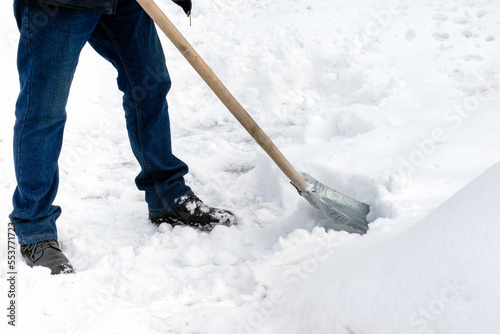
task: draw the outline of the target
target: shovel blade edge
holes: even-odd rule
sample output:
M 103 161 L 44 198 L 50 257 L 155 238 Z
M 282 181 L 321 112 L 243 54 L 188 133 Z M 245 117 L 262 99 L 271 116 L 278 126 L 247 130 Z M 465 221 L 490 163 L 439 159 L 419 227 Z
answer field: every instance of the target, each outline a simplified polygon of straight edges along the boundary
M 310 204 L 331 219 L 324 227 L 327 229 L 333 229 L 339 231 L 345 231 L 351 233 L 365 234 L 369 228 L 366 217 L 370 210 L 368 205 L 352 198 L 326 186 L 315 179 L 311 176 L 305 173 L 301 173 L 305 181 L 311 186 L 300 193 Z

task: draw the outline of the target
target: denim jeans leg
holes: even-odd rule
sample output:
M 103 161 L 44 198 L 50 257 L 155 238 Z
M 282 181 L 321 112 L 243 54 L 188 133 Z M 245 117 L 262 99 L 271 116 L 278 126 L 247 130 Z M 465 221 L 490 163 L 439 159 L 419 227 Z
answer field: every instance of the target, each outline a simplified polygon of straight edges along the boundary
M 15 15 L 21 35 L 18 50 L 18 68 L 21 88 L 16 105 L 14 132 L 14 160 L 17 184 L 13 198 L 13 210 L 10 217 L 21 245 L 57 238 L 56 220 L 61 215 L 61 208 L 53 204 L 58 188 L 58 160 L 61 148 L 66 117 L 65 109 L 70 87 L 81 50 L 88 39 L 99 19 L 101 14 L 80 12 L 62 8 L 41 6 L 34 0 L 16 0 L 14 3 Z
M 136 179 L 136 184 L 139 189 L 144 191 L 150 213 L 162 213 L 170 211 L 179 206 L 178 199 L 184 196 L 193 196 L 192 190 L 185 184 L 184 176 L 188 171 L 188 166 L 172 154 L 170 124 L 166 96 L 170 88 L 171 83 L 165 62 L 164 54 L 153 22 L 135 0 L 122 0 L 119 4 L 115 15 L 102 17 L 88 42 L 95 50 L 114 65 L 118 72 L 118 87 L 124 93 L 123 104 L 131 147 L 141 167 L 141 171 Z

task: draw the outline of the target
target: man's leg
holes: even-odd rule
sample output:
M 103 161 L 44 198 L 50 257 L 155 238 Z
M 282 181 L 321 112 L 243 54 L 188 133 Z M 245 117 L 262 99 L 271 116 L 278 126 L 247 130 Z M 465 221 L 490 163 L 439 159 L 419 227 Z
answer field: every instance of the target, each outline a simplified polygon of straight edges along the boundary
M 166 96 L 170 88 L 170 80 L 165 63 L 163 51 L 153 22 L 135 0 L 123 0 L 118 3 L 117 13 L 112 16 L 103 16 L 89 41 L 96 51 L 111 62 L 118 71 L 118 86 L 124 93 L 124 105 L 129 136 L 133 151 L 140 164 L 142 169 L 136 180 L 138 188 L 145 191 L 149 210 L 149 218 L 154 224 L 168 223 L 172 225 L 187 225 L 205 231 L 209 231 L 218 225 L 231 225 L 235 223 L 235 219 L 231 212 L 207 206 L 196 197 L 184 181 L 184 176 L 188 171 L 187 165 L 178 159 L 172 154 L 168 108 Z
M 89 41 L 92 47 L 101 55 L 112 63 L 118 72 L 118 87 L 124 94 L 123 102 L 131 148 L 141 167 L 141 171 L 136 180 L 137 188 L 144 190 L 150 213 L 165 213 L 175 209 L 181 204 L 178 199 L 191 197 L 193 193 L 184 181 L 184 176 L 188 171 L 187 165 L 172 154 L 170 126 L 166 97 L 171 85 L 162 48 L 153 22 L 142 9 L 135 0 L 124 0 L 119 2 L 116 14 L 111 16 L 102 16 Z
M 56 219 L 61 215 L 61 209 L 57 206 L 52 205 L 56 195 L 58 186 L 58 158 L 60 153 L 66 116 L 65 108 L 70 87 L 81 50 L 100 19 L 100 14 L 70 10 L 62 8 L 41 6 L 34 0 L 14 0 L 15 15 L 21 35 L 18 51 L 18 66 L 21 88 L 16 107 L 16 120 L 14 130 L 14 158 L 17 186 L 13 198 L 14 209 L 10 216 L 21 246 L 48 240 L 57 240 Z

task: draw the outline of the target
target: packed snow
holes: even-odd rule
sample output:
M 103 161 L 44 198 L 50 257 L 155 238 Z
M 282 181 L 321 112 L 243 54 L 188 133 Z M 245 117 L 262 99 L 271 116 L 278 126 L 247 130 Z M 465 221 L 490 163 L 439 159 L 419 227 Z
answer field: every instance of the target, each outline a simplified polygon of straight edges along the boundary
M 174 86 L 168 96 L 175 154 L 191 166 L 187 182 L 206 204 L 233 210 L 240 221 L 236 227 L 217 227 L 209 234 L 185 227 L 155 226 L 147 220 L 147 207 L 133 180 L 140 170 L 129 148 L 115 70 L 89 47 L 84 49 L 70 96 L 64 146 L 60 161 L 61 181 L 57 202 L 64 210 L 58 222 L 60 244 L 77 271 L 76 275 L 51 276 L 48 269 L 27 267 L 17 252 L 17 328 L 8 327 L 7 225 L 15 183 L 12 158 L 12 132 L 18 85 L 16 66 L 17 30 L 10 1 L 1 1 L 0 21 L 2 118 L 0 125 L 0 213 L 6 223 L 0 231 L 0 291 L 3 311 L 2 333 L 211 333 L 456 334 L 496 334 L 500 327 L 500 228 L 498 214 L 500 203 L 500 3 L 493 0 L 418 1 L 390 0 L 336 2 L 296 0 L 195 0 L 191 27 L 181 9 L 169 0 L 156 1 L 297 169 L 311 175 L 328 186 L 370 205 L 370 230 L 365 236 L 324 229 L 327 219 L 308 204 L 219 101 L 165 37 L 161 36 Z

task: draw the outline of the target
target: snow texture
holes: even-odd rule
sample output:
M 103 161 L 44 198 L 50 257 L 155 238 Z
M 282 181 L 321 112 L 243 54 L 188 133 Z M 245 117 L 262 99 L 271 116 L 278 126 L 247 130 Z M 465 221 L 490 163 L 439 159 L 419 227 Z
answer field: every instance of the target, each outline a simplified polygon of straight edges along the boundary
M 324 1 L 194 0 L 192 25 L 175 3 L 157 0 L 160 5 L 226 85 L 299 171 L 305 172 L 338 191 L 370 205 L 370 230 L 365 236 L 325 230 L 326 219 L 299 196 L 289 182 L 211 92 L 172 45 L 161 36 L 173 84 L 169 99 L 174 152 L 191 166 L 187 182 L 206 204 L 231 210 L 240 218 L 237 226 L 215 228 L 210 234 L 183 227 L 155 226 L 148 221 L 147 207 L 133 180 L 140 170 L 129 148 L 115 70 L 89 47 L 84 48 L 68 105 L 68 118 L 60 164 L 61 183 L 56 203 L 64 209 L 58 225 L 61 246 L 78 274 L 53 277 L 46 268 L 29 268 L 18 253 L 18 328 L 7 326 L 7 226 L 0 230 L 0 294 L 5 315 L 0 325 L 1 333 L 211 333 L 456 334 L 497 334 L 500 327 L 499 255 L 500 159 L 500 2 L 492 0 L 420 1 L 396 0 L 333 2 Z M 7 224 L 15 182 L 12 158 L 12 132 L 18 81 L 15 65 L 18 34 L 10 1 L 1 1 L 0 38 L 2 117 L 0 124 L 0 214 Z

